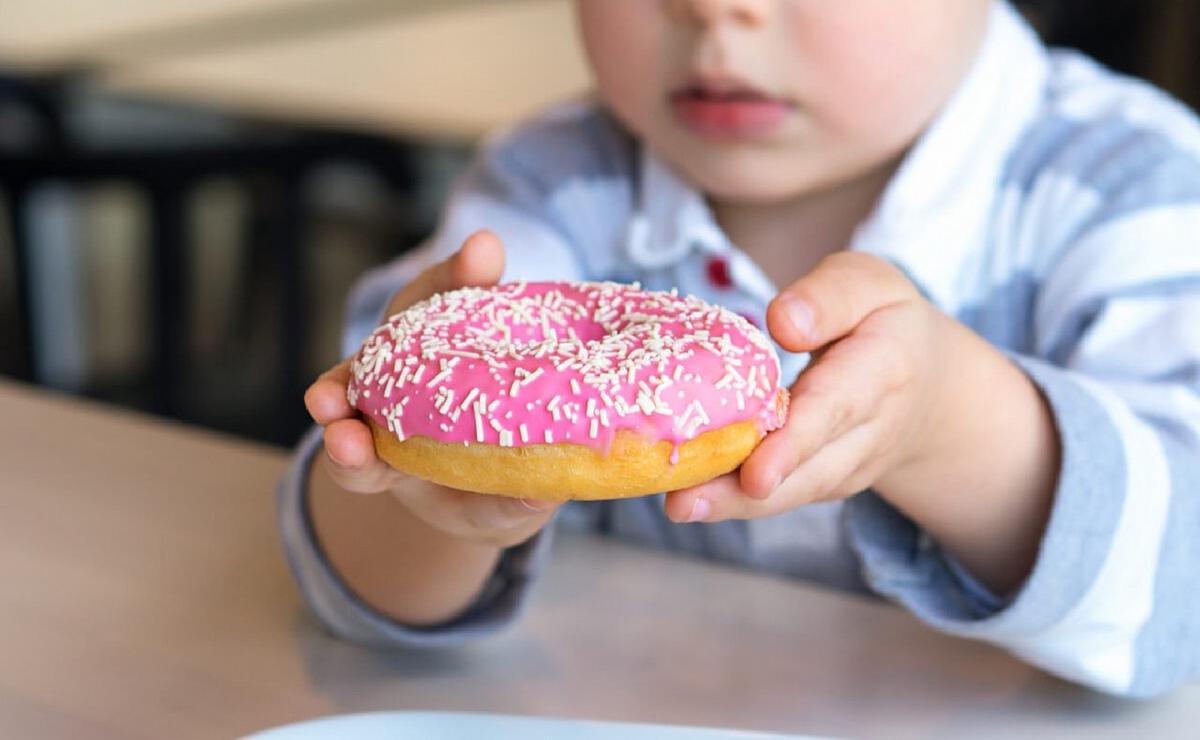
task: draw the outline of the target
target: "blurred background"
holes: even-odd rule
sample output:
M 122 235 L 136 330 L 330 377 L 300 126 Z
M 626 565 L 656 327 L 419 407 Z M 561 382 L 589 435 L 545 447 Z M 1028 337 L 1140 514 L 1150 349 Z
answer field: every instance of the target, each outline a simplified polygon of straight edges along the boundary
M 569 0 L 0 0 L 0 374 L 275 444 L 291 445 L 307 425 L 300 395 L 310 379 L 336 361 L 343 302 L 356 275 L 415 246 L 434 227 L 440 202 L 481 136 L 555 100 L 586 92 L 587 75 L 575 37 Z M 1021 6 L 1050 43 L 1079 47 L 1119 70 L 1151 79 L 1195 107 L 1200 103 L 1200 4 L 1193 0 L 1042 0 Z

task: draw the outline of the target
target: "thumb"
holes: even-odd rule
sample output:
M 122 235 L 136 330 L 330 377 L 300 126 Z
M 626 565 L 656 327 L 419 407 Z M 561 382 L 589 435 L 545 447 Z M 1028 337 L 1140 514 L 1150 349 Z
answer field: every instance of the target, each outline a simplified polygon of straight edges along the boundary
M 768 330 L 781 347 L 792 352 L 813 351 L 848 334 L 870 314 L 883 307 L 920 297 L 919 293 L 900 269 L 882 258 L 860 252 L 839 252 L 822 259 L 813 270 L 783 290 L 769 304 L 766 315 Z
M 497 235 L 487 229 L 475 232 L 467 238 L 457 252 L 445 260 L 427 269 L 403 288 L 391 301 L 385 315 L 390 316 L 401 311 L 418 302 L 438 293 L 466 286 L 486 286 L 495 284 L 502 277 L 505 261 L 504 246 Z

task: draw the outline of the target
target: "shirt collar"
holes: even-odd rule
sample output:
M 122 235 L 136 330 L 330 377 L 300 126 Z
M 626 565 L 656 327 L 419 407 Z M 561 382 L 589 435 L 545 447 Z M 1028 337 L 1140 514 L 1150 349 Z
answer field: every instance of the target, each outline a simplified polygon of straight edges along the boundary
M 994 1 L 980 52 L 958 90 L 909 152 L 885 190 L 874 212 L 856 229 L 850 248 L 891 258 L 913 278 L 932 301 L 949 311 L 958 307 L 966 273 L 983 250 L 996 191 L 1011 151 L 1042 103 L 1049 69 L 1046 50 L 1032 29 L 1008 2 Z
M 879 254 L 899 264 L 934 302 L 949 310 L 957 305 L 957 285 L 986 228 L 994 191 L 1009 151 L 1040 104 L 1047 74 L 1046 51 L 1032 30 L 1006 0 L 997 0 L 992 7 L 979 54 L 958 90 L 906 156 L 871 215 L 856 229 L 850 249 Z M 773 293 L 772 282 L 729 242 L 701 194 L 673 172 L 645 146 L 640 146 L 637 207 L 630 223 L 626 247 L 628 259 L 642 269 L 662 269 L 682 260 L 693 250 L 730 256 L 734 279 L 756 293 Z
M 631 220 L 627 249 L 628 255 L 640 268 L 655 269 L 666 267 L 682 259 L 693 249 L 698 248 L 709 253 L 726 253 L 732 245 L 718 224 L 702 195 L 683 181 L 645 146 L 640 146 L 639 171 L 638 206 Z
M 640 174 L 639 205 L 631 219 L 626 246 L 628 256 L 634 264 L 644 269 L 663 269 L 677 263 L 694 251 L 704 254 L 721 256 L 727 261 L 732 282 L 764 303 L 776 296 L 777 287 L 754 262 L 734 246 L 718 223 L 702 194 L 684 181 L 643 145 L 640 149 L 639 170 Z

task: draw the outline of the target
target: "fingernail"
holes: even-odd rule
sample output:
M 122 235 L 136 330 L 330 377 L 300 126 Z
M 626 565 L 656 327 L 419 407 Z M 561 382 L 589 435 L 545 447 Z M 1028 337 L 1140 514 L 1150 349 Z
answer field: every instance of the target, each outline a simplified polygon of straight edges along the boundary
M 807 302 L 796 296 L 785 293 L 781 295 L 781 301 L 788 319 L 793 325 L 799 334 L 806 338 L 811 335 L 814 324 L 813 312 Z
M 708 500 L 698 496 L 694 501 L 691 513 L 690 513 L 685 523 L 692 523 L 705 520 L 711 514 L 711 504 Z
M 532 512 L 543 512 L 547 510 L 552 506 L 551 502 L 524 498 L 520 498 L 519 500 L 523 507 Z

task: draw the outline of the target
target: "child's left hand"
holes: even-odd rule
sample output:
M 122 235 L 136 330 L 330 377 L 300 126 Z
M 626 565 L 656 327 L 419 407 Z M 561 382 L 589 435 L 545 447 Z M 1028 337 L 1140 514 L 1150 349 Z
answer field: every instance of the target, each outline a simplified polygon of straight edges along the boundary
M 845 497 L 875 485 L 921 456 L 930 430 L 936 428 L 946 340 L 958 325 L 926 301 L 899 269 L 882 259 L 862 253 L 840 252 L 825 259 L 810 273 L 782 291 L 767 308 L 768 331 L 785 350 L 814 352 L 813 360 L 791 389 L 791 401 L 785 425 L 767 435 L 739 470 L 695 487 L 668 493 L 665 505 L 667 515 L 676 522 L 755 518 L 773 515 L 809 503 Z

